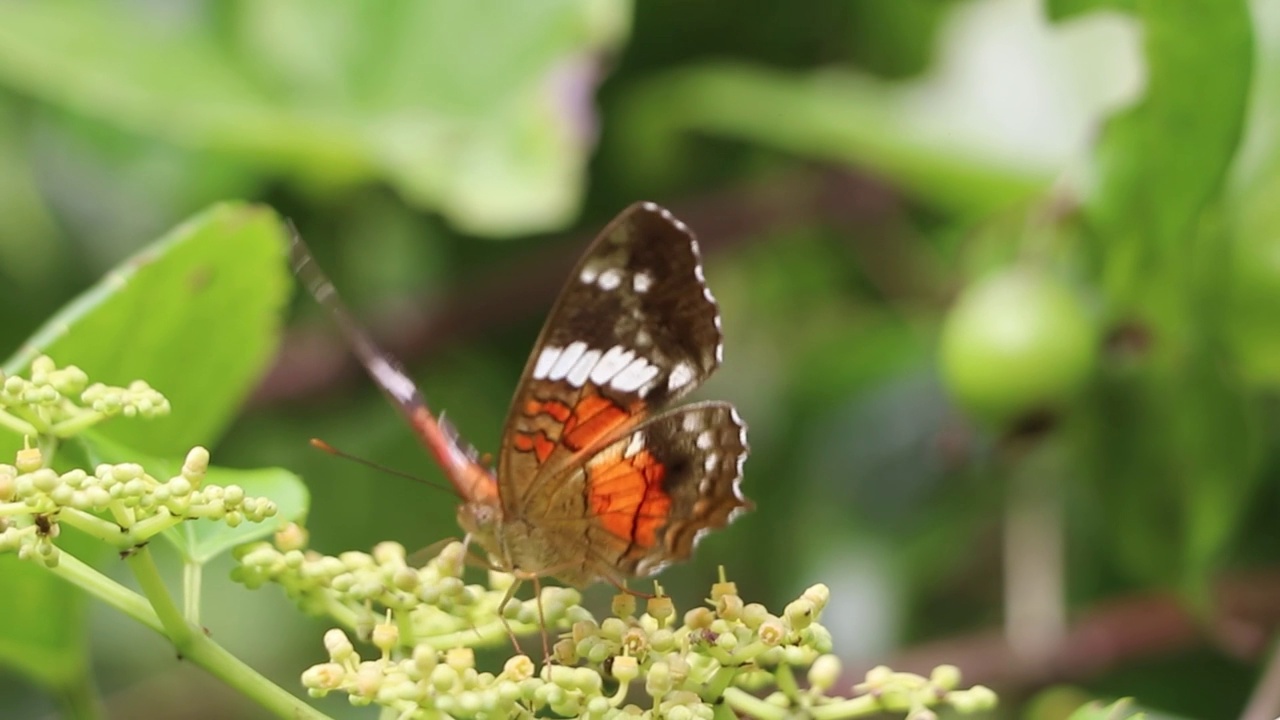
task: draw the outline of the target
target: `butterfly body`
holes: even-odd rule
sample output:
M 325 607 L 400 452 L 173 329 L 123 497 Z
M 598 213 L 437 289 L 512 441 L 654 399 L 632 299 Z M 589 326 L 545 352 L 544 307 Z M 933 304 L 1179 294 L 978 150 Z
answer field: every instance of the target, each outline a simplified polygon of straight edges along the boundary
M 690 556 L 697 541 L 709 531 L 724 526 L 752 506 L 739 489 L 747 450 L 744 423 L 729 403 L 705 402 L 668 408 L 711 374 L 722 360 L 722 339 L 718 309 L 704 279 L 697 241 L 685 225 L 654 203 L 637 203 L 624 210 L 588 247 L 559 295 L 526 366 L 509 411 L 496 469 L 490 472 L 448 426 L 435 419 L 413 381 L 357 328 L 295 235 L 294 266 L 320 302 L 331 308 L 369 373 L 403 413 L 440 464 L 463 501 L 457 515 L 460 526 L 502 569 L 534 577 L 551 576 L 579 588 L 603 580 L 619 584 L 630 578 L 647 576 Z

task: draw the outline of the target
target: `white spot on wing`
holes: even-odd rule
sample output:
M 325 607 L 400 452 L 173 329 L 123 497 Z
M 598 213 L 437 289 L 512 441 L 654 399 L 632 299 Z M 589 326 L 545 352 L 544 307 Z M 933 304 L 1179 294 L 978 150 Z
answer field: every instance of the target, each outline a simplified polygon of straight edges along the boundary
M 704 460 L 704 469 L 706 473 L 710 473 L 714 471 L 719 461 L 718 455 L 715 453 L 709 453 Z
M 627 446 L 624 451 L 624 457 L 630 458 L 638 454 L 644 449 L 645 445 L 643 434 L 640 432 L 636 432 L 632 436 Z
M 602 353 L 598 350 L 589 350 L 581 356 L 566 376 L 566 380 L 574 387 L 582 387 L 585 383 L 592 370 L 597 365 Z
M 700 416 L 692 411 L 684 415 L 682 422 L 682 427 L 687 432 L 695 432 L 701 429 L 703 425 Z
M 548 346 L 543 348 L 535 365 L 532 377 L 536 379 L 544 379 L 560 354 L 560 348 Z
M 648 291 L 652 284 L 652 276 L 646 272 L 638 272 L 632 279 L 633 289 L 638 293 L 644 293 Z
M 611 268 L 600 273 L 597 282 L 600 288 L 606 291 L 611 291 L 617 288 L 620 284 L 622 279 L 621 274 L 617 269 Z
M 595 282 L 600 271 L 596 267 L 590 266 L 586 266 L 580 271 L 579 280 L 585 284 L 591 284 Z
M 617 374 L 621 370 L 634 359 L 635 353 L 620 346 L 613 346 L 606 351 L 590 373 L 590 381 L 598 385 L 602 385 L 613 379 Z
M 638 346 L 643 347 L 649 346 L 652 342 L 652 338 L 649 332 L 643 329 L 638 329 L 635 334 L 635 341 Z
M 701 431 L 696 438 L 696 446 L 700 449 L 707 450 L 713 447 L 713 437 L 710 431 Z
M 611 386 L 616 389 L 623 392 L 634 392 L 657 376 L 659 369 L 656 365 L 651 364 L 643 358 L 636 358 L 623 369 L 612 379 Z
M 575 341 L 563 349 L 547 374 L 547 378 L 551 380 L 563 379 L 578 360 L 587 349 L 587 345 L 580 341 Z
M 679 362 L 671 372 L 668 381 L 668 386 L 669 390 L 674 391 L 688 384 L 694 379 L 695 375 L 694 368 L 685 362 Z
M 399 401 L 408 402 L 413 398 L 416 392 L 416 388 L 413 382 L 401 372 L 381 357 L 375 357 L 370 362 L 369 369 L 378 382 L 383 386 Z

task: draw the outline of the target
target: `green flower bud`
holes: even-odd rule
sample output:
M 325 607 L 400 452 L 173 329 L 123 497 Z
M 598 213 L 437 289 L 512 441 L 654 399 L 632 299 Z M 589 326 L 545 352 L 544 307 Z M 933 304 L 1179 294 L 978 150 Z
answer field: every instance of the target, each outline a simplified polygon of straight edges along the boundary
M 718 602 L 723 597 L 729 595 L 737 595 L 738 591 L 736 583 L 722 579 L 721 581 L 713 584 L 710 596 L 712 603 Z M 724 578 L 724 570 L 722 565 L 720 569 L 721 578 Z
M 344 668 L 339 663 L 331 662 L 313 666 L 304 672 L 301 679 L 303 685 L 308 688 L 329 691 L 340 687 L 346 676 Z
M 761 624 L 758 633 L 760 640 L 770 647 L 777 646 L 784 642 L 786 638 L 786 630 L 780 620 L 772 618 Z
M 30 473 L 35 471 L 42 467 L 43 463 L 43 457 L 39 448 L 23 448 L 16 453 L 15 463 L 16 469 L 23 473 Z
M 327 631 L 324 636 L 324 645 L 329 656 L 334 662 L 341 662 L 351 657 L 354 653 L 354 647 L 345 633 L 340 629 L 335 628 Z
M 733 621 L 737 621 L 742 617 L 745 606 L 741 598 L 735 593 L 727 593 L 722 595 L 715 600 L 716 605 L 715 610 L 717 615 L 724 620 Z
M 808 627 L 813 620 L 816 613 L 813 603 L 806 599 L 802 598 L 791 602 L 786 607 L 784 611 L 784 617 L 792 629 L 801 630 Z
M 603 697 L 597 696 L 589 699 L 587 703 L 586 712 L 589 718 L 603 718 L 612 708 L 609 700 Z
M 603 663 L 611 654 L 610 647 L 605 643 L 602 642 L 593 644 L 585 655 L 588 662 L 595 664 Z
M 964 713 L 978 712 L 993 709 L 998 703 L 996 693 L 984 686 L 978 685 L 966 690 L 959 690 L 948 693 L 946 698 L 947 702 L 959 712 Z
M 447 693 L 460 683 L 460 674 L 453 668 L 448 665 L 442 664 L 432 669 L 429 677 L 430 683 L 438 693 Z
M 504 665 L 502 677 L 518 682 L 533 677 L 536 671 L 536 666 L 532 660 L 526 655 L 521 654 L 509 658 Z
M 446 650 L 445 660 L 446 664 L 459 672 L 469 669 L 474 669 L 475 659 L 475 654 L 473 648 L 463 647 L 457 647 Z
M 274 540 L 276 547 L 283 551 L 300 550 L 307 546 L 309 539 L 306 529 L 294 522 L 289 522 L 282 527 L 275 533 Z
M 614 657 L 610 669 L 612 676 L 620 682 L 627 683 L 635 679 L 639 674 L 639 667 L 637 659 L 631 656 L 624 655 Z
M 406 552 L 404 546 L 399 543 L 391 541 L 383 541 L 374 546 L 372 556 L 377 564 L 381 565 L 404 566 L 406 558 Z
M 714 613 L 709 608 L 700 606 L 687 611 L 684 617 L 684 624 L 692 630 L 702 630 L 710 627 L 715 618 Z
M 664 624 L 674 616 L 675 612 L 674 604 L 670 597 L 663 595 L 648 599 L 646 609 L 649 615 Z
M 580 643 L 589 637 L 595 636 L 600 627 L 592 620 L 585 620 L 572 623 L 571 629 L 571 639 L 575 645 Z
M 615 642 L 620 642 L 623 635 L 627 629 L 626 623 L 622 620 L 615 617 L 611 617 L 605 619 L 601 625 L 599 634 L 603 637 Z
M 652 664 L 646 677 L 645 689 L 647 694 L 655 698 L 660 698 L 666 695 L 672 688 L 672 682 L 669 665 L 665 662 L 659 661 Z
M 619 592 L 613 596 L 611 607 L 613 614 L 620 618 L 630 618 L 634 616 L 636 611 L 637 606 L 636 597 L 629 593 Z
M 437 650 L 425 644 L 419 644 L 414 647 L 412 655 L 412 661 L 418 673 L 424 678 L 429 677 L 437 666 L 439 658 Z
M 808 671 L 808 679 L 811 686 L 820 692 L 824 692 L 829 689 L 838 681 L 841 671 L 841 662 L 837 656 L 829 654 L 825 654 L 818 657 Z
M 373 698 L 383 685 L 384 677 L 380 667 L 375 662 L 367 661 L 361 663 L 357 670 L 354 684 L 353 693 L 366 698 Z
M 936 667 L 930 674 L 930 682 L 936 687 L 944 692 L 956 689 L 960 685 L 961 679 L 961 674 L 959 668 L 953 665 L 944 664 Z
M 824 584 L 818 583 L 805 590 L 801 597 L 811 603 L 815 609 L 815 613 L 820 613 L 826 607 L 830 597 L 830 589 Z
M 388 653 L 397 646 L 399 642 L 400 632 L 399 627 L 388 619 L 388 621 L 375 625 L 373 629 L 371 638 L 373 645 L 384 653 Z
M 223 491 L 223 497 L 225 504 L 229 507 L 233 507 L 239 505 L 245 497 L 245 493 L 242 487 L 238 485 L 232 484 L 225 487 Z
M 647 635 L 651 649 L 656 652 L 665 653 L 674 649 L 676 645 L 676 639 L 675 634 L 669 629 L 661 628 L 655 630 Z
M 771 615 L 765 606 L 759 603 L 749 603 L 743 609 L 741 619 L 745 626 L 753 630 L 758 629 L 766 620 L 770 619 Z
M 727 632 L 717 635 L 715 642 L 716 646 L 731 652 L 738 646 L 738 637 L 733 633 Z
M 584 693 L 589 694 L 600 692 L 602 685 L 602 680 L 600 675 L 596 670 L 586 667 L 573 668 L 572 686 Z

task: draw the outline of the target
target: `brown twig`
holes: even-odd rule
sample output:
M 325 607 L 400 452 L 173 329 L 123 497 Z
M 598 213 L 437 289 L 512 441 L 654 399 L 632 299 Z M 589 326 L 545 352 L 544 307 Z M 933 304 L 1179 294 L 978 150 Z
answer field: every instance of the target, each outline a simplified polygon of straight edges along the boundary
M 1257 659 L 1266 649 L 1273 630 L 1280 624 L 1280 571 L 1269 570 L 1231 576 L 1215 586 L 1213 611 L 1201 618 L 1190 613 L 1173 593 L 1152 593 L 1117 599 L 1091 607 L 1074 621 L 1056 651 L 1040 663 L 1028 663 L 1009 648 L 1000 630 L 995 629 L 919 645 L 906 650 L 886 663 L 896 670 L 926 674 L 940 664 L 955 664 L 963 670 L 966 683 L 991 685 L 997 692 L 1027 690 L 1057 682 L 1085 680 L 1120 665 L 1191 650 L 1208 644 L 1242 661 Z M 860 677 L 870 666 L 849 668 Z

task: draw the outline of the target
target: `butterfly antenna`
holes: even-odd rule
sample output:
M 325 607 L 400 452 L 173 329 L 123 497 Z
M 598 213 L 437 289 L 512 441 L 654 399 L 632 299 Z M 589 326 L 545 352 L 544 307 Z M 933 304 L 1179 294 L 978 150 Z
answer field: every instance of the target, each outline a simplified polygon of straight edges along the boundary
M 364 466 L 390 475 L 417 482 L 431 488 L 455 495 L 454 491 L 450 488 L 435 483 L 415 475 L 384 466 L 370 460 L 356 456 L 341 450 L 318 438 L 312 438 L 309 444 L 313 447 L 334 456 L 358 463 Z

